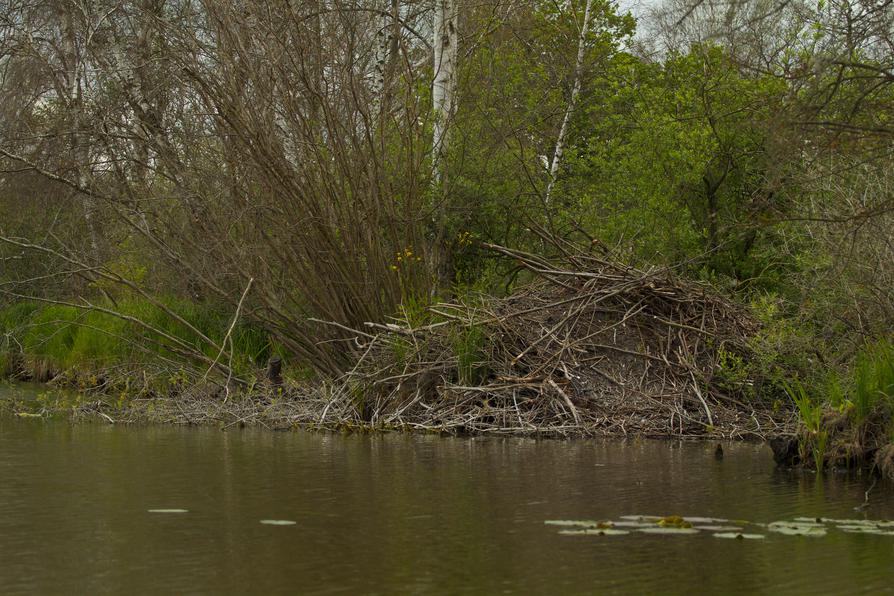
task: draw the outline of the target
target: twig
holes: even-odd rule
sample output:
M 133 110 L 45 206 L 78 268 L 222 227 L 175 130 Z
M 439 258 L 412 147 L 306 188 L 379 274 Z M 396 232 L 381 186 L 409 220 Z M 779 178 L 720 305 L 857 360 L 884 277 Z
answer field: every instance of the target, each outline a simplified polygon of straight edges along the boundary
M 228 342 L 230 345 L 230 364 L 232 360 L 233 347 L 231 339 L 231 335 L 237 322 L 245 299 L 254 281 L 254 278 L 250 278 L 237 305 L 237 307 L 230 325 L 221 343 L 220 350 L 210 366 L 202 377 L 205 381 L 210 373 L 218 363 L 220 358 L 225 350 Z M 232 376 L 232 370 L 231 365 L 227 367 L 228 375 L 225 385 L 225 397 L 223 401 L 226 402 L 229 396 L 229 386 Z
M 549 379 L 548 383 L 563 399 L 568 406 L 571 411 L 575 421 L 575 422 L 579 427 L 581 424 L 581 419 L 576 408 L 572 402 L 569 397 L 558 385 L 553 379 Z
M 869 496 L 871 492 L 877 483 L 878 477 L 874 475 L 873 481 L 869 488 L 865 491 L 864 496 L 864 503 L 854 508 L 855 511 L 862 511 L 869 506 Z

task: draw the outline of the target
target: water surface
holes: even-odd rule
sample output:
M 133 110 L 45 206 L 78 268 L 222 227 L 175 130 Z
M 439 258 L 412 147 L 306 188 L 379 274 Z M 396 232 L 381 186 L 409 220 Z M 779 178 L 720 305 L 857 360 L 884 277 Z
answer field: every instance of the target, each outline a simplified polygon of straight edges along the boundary
M 713 443 L 460 439 L 425 436 L 359 436 L 175 427 L 130 428 L 0 416 L 0 592 L 5 594 L 120 593 L 542 593 L 877 593 L 894 591 L 894 537 L 830 532 L 824 539 L 770 535 L 763 541 L 722 540 L 706 532 L 693 536 L 564 536 L 543 521 L 557 519 L 615 519 L 625 514 L 694 515 L 768 522 L 802 516 L 894 518 L 894 489 L 885 482 L 873 487 L 865 513 L 857 512 L 869 484 L 858 478 L 807 476 L 776 471 L 768 448 L 749 444 L 726 444 L 723 461 L 715 460 Z M 265 525 L 260 520 L 291 520 L 295 525 Z M 187 513 L 151 513 L 151 509 L 186 509 Z

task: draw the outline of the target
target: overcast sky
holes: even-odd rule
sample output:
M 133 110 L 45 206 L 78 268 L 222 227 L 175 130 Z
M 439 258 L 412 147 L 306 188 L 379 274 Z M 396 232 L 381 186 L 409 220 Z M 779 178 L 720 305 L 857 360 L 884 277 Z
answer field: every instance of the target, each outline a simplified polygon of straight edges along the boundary
M 643 16 L 644 9 L 649 7 L 659 5 L 661 0 L 618 0 L 618 4 L 622 10 L 629 10 L 637 17 Z

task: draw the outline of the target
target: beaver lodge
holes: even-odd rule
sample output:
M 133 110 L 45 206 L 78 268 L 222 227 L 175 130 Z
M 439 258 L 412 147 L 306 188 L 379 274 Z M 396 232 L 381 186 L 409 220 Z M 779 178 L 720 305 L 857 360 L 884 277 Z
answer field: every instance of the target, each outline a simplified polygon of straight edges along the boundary
M 147 387 L 122 404 L 103 399 L 101 388 L 83 389 L 74 409 L 61 397 L 59 408 L 116 422 L 237 425 L 258 424 L 269 428 L 390 429 L 498 435 L 700 437 L 765 439 L 781 435 L 794 438 L 798 415 L 772 384 L 748 375 L 754 354 L 750 344 L 761 326 L 747 311 L 712 291 L 709 286 L 679 278 L 670 268 L 641 270 L 620 263 L 595 243 L 591 252 L 551 237 L 559 257 L 548 258 L 490 244 L 481 246 L 511 260 L 532 279 L 507 297 L 473 296 L 457 302 L 431 305 L 423 316 L 406 316 L 388 323 L 366 323 L 365 329 L 349 329 L 335 322 L 318 324 L 335 327 L 351 342 L 355 359 L 350 370 L 339 378 L 320 382 L 283 381 L 277 368 L 267 380 L 235 392 L 214 382 L 177 385 L 161 394 Z M 102 387 L 126 386 L 127 381 L 105 381 Z
M 791 410 L 777 411 L 761 395 L 760 381 L 729 373 L 730 363 L 747 362 L 752 353 L 748 342 L 760 326 L 748 313 L 701 284 L 679 279 L 669 269 L 640 270 L 615 262 L 605 254 L 592 254 L 561 244 L 562 257 L 550 259 L 494 245 L 483 246 L 512 259 L 535 276 L 534 281 L 506 298 L 482 297 L 458 303 L 442 303 L 428 308 L 434 321 L 416 327 L 404 321 L 385 325 L 369 323 L 358 339 L 363 357 L 343 380 L 346 395 L 353 396 L 364 420 L 373 424 L 465 433 L 582 435 L 631 434 L 659 437 L 689 437 L 762 438 L 791 430 L 794 420 Z

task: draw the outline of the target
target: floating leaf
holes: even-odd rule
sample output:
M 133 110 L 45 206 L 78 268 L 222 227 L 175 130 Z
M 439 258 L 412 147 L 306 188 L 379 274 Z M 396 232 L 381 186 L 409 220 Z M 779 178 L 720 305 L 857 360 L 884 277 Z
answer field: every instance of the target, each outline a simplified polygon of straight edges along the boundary
M 544 523 L 547 525 L 563 526 L 574 527 L 594 527 L 598 525 L 598 522 L 591 520 L 546 520 Z
M 695 534 L 699 533 L 698 529 L 682 527 L 651 527 L 649 528 L 641 528 L 636 531 L 652 534 L 676 534 L 680 535 L 685 534 Z
M 880 529 L 868 526 L 839 526 L 838 530 L 839 529 L 844 532 L 849 533 L 877 534 L 883 533 L 886 531 Z
M 824 525 L 813 522 L 789 521 L 776 521 L 768 524 L 769 529 L 778 526 L 802 528 L 825 528 Z
M 616 527 L 641 528 L 648 527 L 654 527 L 655 523 L 653 522 L 646 522 L 632 521 L 622 520 L 620 521 L 612 522 L 613 526 Z
M 768 529 L 773 532 L 779 533 L 785 535 L 795 535 L 817 537 L 821 537 L 826 535 L 826 528 L 813 524 L 809 524 L 802 522 L 774 522 L 768 525 Z
M 874 522 L 876 521 L 861 519 L 863 520 L 849 519 L 825 519 L 826 522 L 837 525 L 842 526 L 871 526 L 875 527 L 879 522 Z
M 894 536 L 894 531 L 884 529 L 875 527 L 865 526 L 841 526 L 838 528 L 847 533 L 856 533 L 877 535 L 890 536 Z
M 714 536 L 719 538 L 734 539 L 763 539 L 766 537 L 761 534 L 753 534 L 733 532 L 722 532 L 713 534 Z
M 609 536 L 626 535 L 630 533 L 628 530 L 620 530 L 609 528 L 605 528 L 603 529 L 566 530 L 562 530 L 557 533 L 564 535 L 590 535 Z
M 743 528 L 739 526 L 710 525 L 699 525 L 693 527 L 697 529 L 718 532 L 739 532 L 743 530 Z
M 153 513 L 158 513 L 175 514 L 186 513 L 189 511 L 185 509 L 149 509 L 148 512 Z
M 643 522 L 659 522 L 662 518 L 661 516 L 641 515 L 626 515 L 619 518 L 625 520 Z
M 692 528 L 692 523 L 679 516 L 672 515 L 662 518 L 656 523 L 661 527 L 688 528 Z
M 264 520 L 260 520 L 260 524 L 279 526 L 286 526 L 295 525 L 297 522 L 290 520 L 280 520 L 266 519 Z
M 700 517 L 684 516 L 684 520 L 693 524 L 720 524 L 729 522 L 730 520 L 722 518 Z

